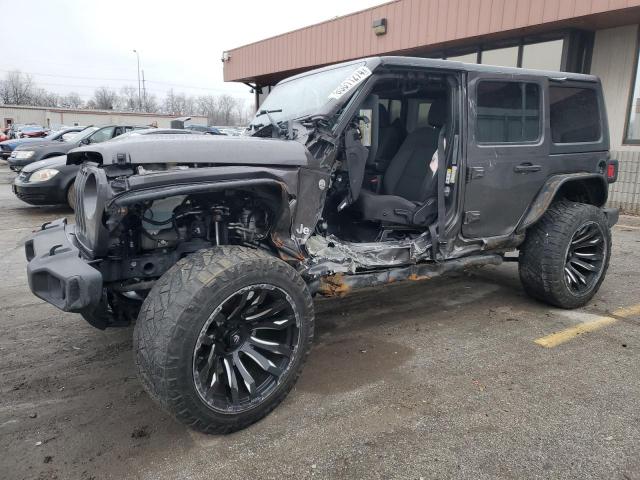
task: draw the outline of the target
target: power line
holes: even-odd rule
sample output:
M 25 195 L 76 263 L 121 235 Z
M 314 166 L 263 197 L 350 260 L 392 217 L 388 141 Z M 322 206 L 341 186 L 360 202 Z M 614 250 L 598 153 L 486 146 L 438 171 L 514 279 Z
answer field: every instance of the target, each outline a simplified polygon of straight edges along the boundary
M 22 73 L 30 75 L 59 78 L 64 78 L 82 80 L 108 81 L 119 82 L 138 82 L 134 79 L 120 78 L 90 77 L 66 75 L 52 74 L 33 72 L 22 71 Z M 179 88 L 212 91 L 220 91 L 219 88 L 204 87 L 191 85 L 177 84 L 169 82 L 151 80 L 147 79 L 145 82 Z M 72 85 L 62 84 L 57 84 L 57 86 L 80 87 L 95 88 L 95 86 Z M 16 70 L 0 69 L 0 72 L 8 73 Z M 56 86 L 56 84 L 49 83 L 47 85 Z M 44 85 L 45 83 L 39 82 Z
M 121 81 L 134 82 L 137 81 L 133 79 L 115 78 L 87 77 L 79 76 L 75 76 L 54 74 L 50 74 L 33 72 L 29 72 L 18 70 L 22 73 L 33 75 L 50 77 L 63 78 L 76 79 L 87 80 L 110 81 Z M 0 69 L 1 72 L 10 73 L 8 72 L 16 71 L 14 68 L 14 70 Z

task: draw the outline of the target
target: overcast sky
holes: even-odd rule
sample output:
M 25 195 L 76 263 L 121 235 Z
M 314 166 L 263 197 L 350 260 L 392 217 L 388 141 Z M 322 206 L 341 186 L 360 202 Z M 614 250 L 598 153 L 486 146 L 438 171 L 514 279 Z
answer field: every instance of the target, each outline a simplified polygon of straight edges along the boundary
M 262 1 L 248 0 L 232 1 L 181 0 L 0 0 L 2 23 L 0 30 L 0 79 L 9 70 L 17 69 L 31 74 L 38 85 L 59 93 L 78 92 L 86 101 L 97 86 L 108 86 L 117 89 L 127 84 L 137 86 L 136 48 L 140 54 L 141 66 L 145 73 L 147 91 L 161 97 L 172 87 L 175 91 L 196 95 L 228 93 L 238 97 L 250 98 L 247 86 L 222 82 L 222 51 L 379 4 L 385 0 L 322 0 L 316 1 L 286 0 Z

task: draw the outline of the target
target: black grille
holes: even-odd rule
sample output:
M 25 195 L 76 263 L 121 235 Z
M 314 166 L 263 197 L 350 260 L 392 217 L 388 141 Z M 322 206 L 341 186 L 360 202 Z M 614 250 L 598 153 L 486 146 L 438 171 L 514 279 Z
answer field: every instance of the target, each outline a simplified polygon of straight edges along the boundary
M 89 165 L 85 164 L 81 168 L 76 178 L 75 186 L 76 190 L 75 214 L 76 218 L 76 237 L 79 248 L 85 256 L 93 259 L 106 253 L 108 246 L 108 239 L 109 233 L 103 222 L 103 217 L 105 206 L 112 195 L 108 180 L 104 171 L 96 165 Z
M 75 204 L 76 234 L 80 234 L 84 238 L 86 238 L 86 222 L 83 198 L 84 200 L 84 189 L 88 177 L 88 173 L 85 168 L 81 168 L 76 177 L 75 183 L 76 195 Z

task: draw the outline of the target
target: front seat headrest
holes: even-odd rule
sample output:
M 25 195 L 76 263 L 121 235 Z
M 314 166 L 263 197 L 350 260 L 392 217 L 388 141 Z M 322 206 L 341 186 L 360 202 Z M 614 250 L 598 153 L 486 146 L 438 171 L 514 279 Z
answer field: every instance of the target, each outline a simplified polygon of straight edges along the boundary
M 390 122 L 390 117 L 389 113 L 387 109 L 384 105 L 380 104 L 379 105 L 379 113 L 378 117 L 379 125 L 382 128 L 389 126 Z
M 447 102 L 446 98 L 442 98 L 434 101 L 431 105 L 428 115 L 428 123 L 432 126 L 436 128 L 440 128 L 446 123 L 447 119 Z

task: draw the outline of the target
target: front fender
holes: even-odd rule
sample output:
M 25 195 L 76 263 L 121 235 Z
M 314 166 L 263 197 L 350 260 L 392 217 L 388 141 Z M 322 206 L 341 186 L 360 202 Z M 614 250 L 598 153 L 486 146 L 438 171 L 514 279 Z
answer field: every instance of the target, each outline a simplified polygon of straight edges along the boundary
M 532 203 L 516 229 L 516 233 L 522 233 L 530 226 L 537 222 L 544 214 L 562 189 L 567 187 L 574 183 L 584 187 L 588 185 L 588 190 L 591 203 L 599 207 L 603 206 L 606 202 L 608 194 L 608 184 L 606 179 L 602 174 L 592 173 L 576 173 L 572 174 L 563 174 L 553 176 L 547 180 Z

